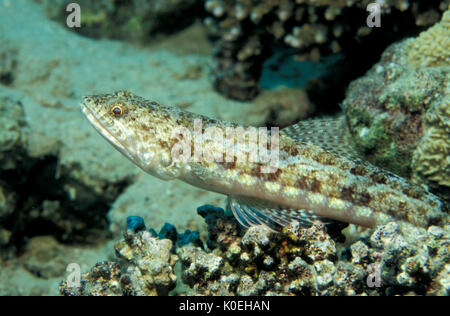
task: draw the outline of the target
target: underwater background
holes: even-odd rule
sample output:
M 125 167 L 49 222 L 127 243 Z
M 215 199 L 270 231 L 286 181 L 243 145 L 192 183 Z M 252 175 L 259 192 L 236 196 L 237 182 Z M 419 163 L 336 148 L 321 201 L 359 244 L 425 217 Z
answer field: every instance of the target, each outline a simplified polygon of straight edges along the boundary
M 77 1 L 81 9 L 81 28 L 67 26 L 69 0 L 0 0 L 0 295 L 319 295 L 450 295 L 450 254 L 449 225 L 415 229 L 391 223 L 371 230 L 338 223 L 328 228 L 289 226 L 281 235 L 254 226 L 246 231 L 225 211 L 225 197 L 178 181 L 165 182 L 145 174 L 113 148 L 92 128 L 79 109 L 83 96 L 124 90 L 199 114 L 244 125 L 285 127 L 304 119 L 345 114 L 352 145 L 367 161 L 401 176 L 439 196 L 446 203 L 450 202 L 450 13 L 448 0 L 413 1 L 401 0 L 373 1 L 381 7 L 380 27 L 367 25 L 369 0 L 125 0 Z M 81 267 L 83 286 L 71 287 L 67 280 L 71 262 Z

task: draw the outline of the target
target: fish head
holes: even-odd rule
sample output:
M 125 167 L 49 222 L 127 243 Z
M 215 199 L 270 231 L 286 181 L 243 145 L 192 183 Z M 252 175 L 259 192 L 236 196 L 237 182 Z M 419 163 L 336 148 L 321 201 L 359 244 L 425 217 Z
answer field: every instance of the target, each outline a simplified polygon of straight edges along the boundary
M 81 107 L 82 111 L 89 121 L 98 132 L 122 154 L 146 172 L 164 180 L 170 180 L 176 178 L 179 173 L 179 166 L 173 162 L 171 155 L 170 135 L 171 117 L 167 112 L 167 108 L 160 105 L 156 102 L 146 100 L 126 91 L 122 91 L 111 94 L 93 95 L 84 97 Z

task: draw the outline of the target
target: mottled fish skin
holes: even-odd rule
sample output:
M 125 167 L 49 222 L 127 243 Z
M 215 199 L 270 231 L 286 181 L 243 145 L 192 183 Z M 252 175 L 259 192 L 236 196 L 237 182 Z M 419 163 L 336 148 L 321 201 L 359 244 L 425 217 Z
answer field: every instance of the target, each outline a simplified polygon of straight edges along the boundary
M 417 186 L 412 185 L 402 178 L 378 168 L 364 161 L 347 157 L 325 150 L 318 146 L 289 137 L 287 133 L 281 133 L 279 140 L 279 165 L 275 173 L 261 173 L 261 168 L 265 164 L 235 159 L 231 162 L 209 162 L 204 159 L 199 162 L 192 160 L 181 162 L 172 160 L 172 147 L 180 141 L 173 137 L 173 130 L 181 126 L 193 132 L 195 119 L 202 119 L 203 129 L 210 127 L 215 127 L 224 132 L 228 127 L 238 127 L 238 125 L 208 118 L 141 98 L 129 92 L 121 92 L 85 97 L 81 106 L 84 113 L 95 128 L 117 149 L 144 171 L 165 180 L 178 179 L 198 187 L 227 195 L 258 200 L 288 210 L 307 210 L 319 216 L 370 227 L 388 222 L 393 220 L 407 222 L 417 226 L 442 225 L 448 223 L 448 215 L 442 202 L 436 196 Z M 205 144 L 205 152 L 211 152 L 215 149 Z

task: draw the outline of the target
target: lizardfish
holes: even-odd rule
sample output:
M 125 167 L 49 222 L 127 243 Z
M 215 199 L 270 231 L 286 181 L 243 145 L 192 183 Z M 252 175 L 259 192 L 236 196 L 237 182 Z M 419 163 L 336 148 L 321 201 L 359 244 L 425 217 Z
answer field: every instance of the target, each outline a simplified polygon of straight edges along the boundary
M 239 222 L 246 226 L 263 224 L 274 230 L 296 220 L 306 224 L 314 220 L 331 219 L 371 227 L 391 221 L 402 221 L 423 227 L 448 223 L 448 211 L 445 205 L 438 197 L 398 176 L 380 169 L 366 161 L 325 149 L 319 145 L 302 141 L 301 135 L 295 138 L 295 133 L 306 133 L 308 129 L 301 125 L 295 125 L 280 131 L 279 135 L 271 131 L 258 130 L 257 138 L 240 137 L 248 132 L 249 128 L 191 113 L 177 107 L 167 106 L 140 97 L 126 91 L 109 94 L 87 96 L 81 104 L 82 111 L 97 131 L 119 151 L 147 173 L 165 180 L 178 179 L 200 188 L 229 196 L 229 205 Z M 266 156 L 259 152 L 250 160 L 250 150 L 255 140 L 260 141 L 265 140 Z M 215 131 L 207 137 L 203 136 L 209 130 Z M 326 136 L 331 131 L 323 131 Z

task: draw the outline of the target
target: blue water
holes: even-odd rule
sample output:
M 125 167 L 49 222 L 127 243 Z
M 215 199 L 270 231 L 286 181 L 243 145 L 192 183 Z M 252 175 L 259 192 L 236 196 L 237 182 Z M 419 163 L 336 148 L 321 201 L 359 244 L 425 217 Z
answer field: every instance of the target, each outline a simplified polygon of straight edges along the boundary
M 320 77 L 324 75 L 332 69 L 334 64 L 340 60 L 342 56 L 338 54 L 327 57 L 318 62 L 302 61 L 296 61 L 294 55 L 288 51 L 280 50 L 265 62 L 260 82 L 261 88 L 271 90 L 275 89 L 282 86 L 290 88 L 303 88 L 312 79 Z

